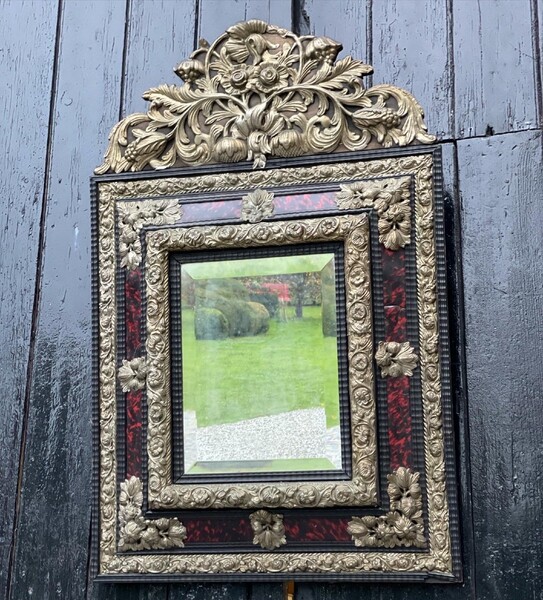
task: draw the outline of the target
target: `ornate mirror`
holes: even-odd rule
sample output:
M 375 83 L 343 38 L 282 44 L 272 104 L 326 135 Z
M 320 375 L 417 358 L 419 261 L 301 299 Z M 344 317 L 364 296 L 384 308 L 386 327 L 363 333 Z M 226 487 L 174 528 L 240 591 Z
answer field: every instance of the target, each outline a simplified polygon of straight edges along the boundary
M 184 84 L 159 86 L 144 93 L 149 112 L 127 116 L 112 129 L 104 163 L 93 178 L 96 441 L 96 570 L 99 580 L 310 579 L 459 581 L 460 566 L 449 372 L 440 150 L 424 126 L 422 109 L 408 92 L 387 84 L 366 89 L 362 80 L 373 68 L 350 57 L 337 60 L 341 45 L 326 37 L 300 36 L 258 20 L 232 26 L 212 44 L 205 42 L 175 70 Z

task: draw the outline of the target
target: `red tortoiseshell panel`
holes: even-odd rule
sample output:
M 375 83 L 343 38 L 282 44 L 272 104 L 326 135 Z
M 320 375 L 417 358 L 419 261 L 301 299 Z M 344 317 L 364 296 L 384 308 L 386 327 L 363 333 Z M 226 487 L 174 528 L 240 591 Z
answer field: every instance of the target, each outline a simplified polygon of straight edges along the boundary
M 383 248 L 382 262 L 383 274 L 383 302 L 385 307 L 390 306 L 398 306 L 404 308 L 406 300 L 405 291 L 405 251 L 401 250 L 393 251 Z
M 274 202 L 274 212 L 276 215 L 297 213 L 307 211 L 314 211 L 338 208 L 335 201 L 335 192 L 325 192 L 323 193 L 314 193 L 280 196 L 275 195 Z
M 347 530 L 347 526 L 350 519 L 346 518 L 335 518 L 331 519 L 317 518 L 300 518 L 292 517 L 284 520 L 287 539 L 302 542 L 318 542 L 322 541 L 333 542 L 351 542 L 351 537 Z
M 409 410 L 409 377 L 387 378 L 388 419 L 389 424 L 390 466 L 391 470 L 394 470 L 401 466 L 407 467 L 411 466 L 412 453 L 411 434 L 411 418 Z
M 183 518 L 183 525 L 186 527 L 187 533 L 186 543 L 210 543 L 233 542 L 245 542 L 252 543 L 253 533 L 249 519 L 246 517 L 223 517 L 214 519 L 204 518 Z
M 182 220 L 184 224 L 189 223 L 228 220 L 236 220 L 240 218 L 241 212 L 241 200 L 233 200 L 231 201 L 209 202 L 192 203 L 183 205 L 183 213 Z
M 127 478 L 131 476 L 141 477 L 142 435 L 142 408 L 143 390 L 127 392 L 126 397 L 126 474 Z M 126 356 L 129 361 L 140 354 L 142 341 L 140 328 L 141 310 L 141 273 L 139 269 L 127 272 L 125 287 L 125 308 Z
M 227 542 L 252 543 L 254 534 L 248 517 L 230 517 L 226 516 L 219 518 L 183 518 L 183 523 L 187 531 L 186 543 L 196 543 L 207 544 Z M 298 517 L 284 517 L 284 524 L 287 540 L 305 543 L 310 542 L 351 542 L 351 537 L 346 529 L 350 518 L 324 518 Z
M 396 378 L 389 377 L 386 381 L 388 412 L 388 434 L 390 449 L 390 469 L 394 470 L 400 466 L 411 467 L 412 453 L 411 424 L 409 393 L 410 382 L 408 376 Z M 385 319 L 385 341 L 403 342 L 407 340 L 407 323 L 405 307 L 406 303 L 405 278 L 405 250 L 392 251 L 383 249 L 382 259 L 383 277 L 383 292 Z

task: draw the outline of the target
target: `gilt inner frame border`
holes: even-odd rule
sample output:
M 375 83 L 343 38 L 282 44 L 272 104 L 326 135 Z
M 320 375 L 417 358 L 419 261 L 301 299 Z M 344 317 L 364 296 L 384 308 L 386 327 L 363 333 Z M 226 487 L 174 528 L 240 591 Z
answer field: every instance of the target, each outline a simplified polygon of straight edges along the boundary
M 299 508 L 333 506 L 371 506 L 377 503 L 377 465 L 371 304 L 368 215 L 360 214 L 334 216 L 252 224 L 170 228 L 149 231 L 146 235 L 146 251 L 145 271 L 147 302 L 147 339 L 146 348 L 148 371 L 147 399 L 148 411 L 147 438 L 160 441 L 157 452 L 148 444 L 148 499 L 151 507 L 164 509 L 231 508 L 253 509 L 266 507 Z M 250 248 L 299 244 L 342 240 L 345 245 L 345 272 L 349 375 L 349 393 L 351 404 L 352 477 L 350 481 L 312 481 L 304 480 L 267 483 L 173 483 L 171 399 L 170 395 L 169 296 L 168 253 L 203 249 Z M 198 244 L 191 241 L 190 232 L 196 233 L 201 240 Z M 366 315 L 362 324 L 355 315 Z M 366 437 L 359 435 L 363 429 L 368 432 Z M 315 499 L 309 502 L 303 498 Z
M 99 391 L 100 407 L 95 423 L 99 431 L 100 456 L 96 481 L 100 520 L 100 548 L 97 560 L 101 579 L 132 580 L 135 573 L 146 579 L 169 581 L 181 573 L 184 580 L 201 580 L 204 575 L 221 579 L 244 576 L 254 579 L 284 579 L 285 573 L 300 580 L 314 578 L 361 580 L 377 578 L 383 580 L 429 578 L 437 580 L 453 580 L 459 571 L 457 516 L 448 369 L 442 382 L 439 352 L 445 365 L 448 359 L 446 305 L 446 292 L 443 285 L 436 289 L 436 280 L 446 281 L 443 257 L 436 261 L 435 236 L 443 240 L 442 214 L 438 215 L 434 226 L 433 186 L 441 193 L 440 157 L 437 149 L 423 148 L 406 157 L 395 151 L 365 152 L 364 162 L 351 162 L 363 158 L 359 154 L 339 155 L 324 158 L 319 165 L 250 172 L 234 170 L 229 173 L 207 173 L 197 176 L 143 178 L 147 173 L 134 177 L 104 176 L 97 181 L 98 263 L 96 307 L 99 313 L 98 326 L 100 335 L 96 350 L 99 356 L 100 376 L 94 382 Z M 259 553 L 225 553 L 213 555 L 211 571 L 210 557 L 205 554 L 121 554 L 116 551 L 116 527 L 118 484 L 116 480 L 116 462 L 115 333 L 116 329 L 114 231 L 114 200 L 240 188 L 247 189 L 275 185 L 314 182 L 344 181 L 406 175 L 414 179 L 420 358 L 420 366 L 423 400 L 425 451 L 425 471 L 428 513 L 428 551 L 416 552 L 359 551 L 355 552 L 305 552 L 282 555 Z M 432 164 L 437 164 L 439 173 L 434 178 Z M 290 162 L 308 165 L 308 160 Z M 439 333 L 440 349 L 434 340 Z M 444 446 L 444 433 L 449 443 Z

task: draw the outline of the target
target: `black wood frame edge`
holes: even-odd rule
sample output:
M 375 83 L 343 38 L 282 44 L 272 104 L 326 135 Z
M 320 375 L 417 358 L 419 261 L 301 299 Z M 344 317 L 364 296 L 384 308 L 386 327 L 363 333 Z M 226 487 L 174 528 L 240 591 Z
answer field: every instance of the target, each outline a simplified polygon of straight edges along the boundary
M 433 154 L 434 164 L 433 170 L 434 194 L 434 215 L 436 258 L 436 271 L 439 344 L 441 379 L 442 419 L 445 444 L 445 472 L 449 510 L 449 526 L 451 541 L 453 569 L 453 574 L 456 582 L 460 583 L 463 579 L 460 548 L 458 502 L 457 469 L 457 456 L 455 440 L 455 431 L 453 415 L 453 398 L 451 389 L 449 319 L 448 307 L 449 287 L 446 268 L 446 248 L 443 182 L 442 153 L 441 147 L 437 147 Z M 456 288 L 453 293 L 457 295 Z
M 92 315 L 91 324 L 92 337 L 91 344 L 92 348 L 91 365 L 92 370 L 91 379 L 91 391 L 92 405 L 91 409 L 92 423 L 92 452 L 91 511 L 91 540 L 89 576 L 94 579 L 98 576 L 99 564 L 100 507 L 99 494 L 100 457 L 99 404 L 99 322 L 98 255 L 98 186 L 96 181 L 91 181 L 90 190 L 91 236 L 91 307 Z
M 461 216 L 460 197 L 458 191 L 458 183 L 456 180 L 453 184 L 452 194 L 443 193 L 443 207 L 445 243 L 448 314 L 450 347 L 451 353 L 450 361 L 451 369 L 453 428 L 456 465 L 458 480 L 457 490 L 458 530 L 462 532 L 462 537 L 459 541 L 459 564 L 453 566 L 459 570 L 459 576 L 464 584 L 468 583 L 475 570 L 475 560 L 472 522 L 471 475 L 469 455 L 468 406 L 466 371 L 464 305 L 461 245 Z
M 428 507 L 426 481 L 424 447 L 424 415 L 420 364 L 409 379 L 409 413 L 411 417 L 411 430 L 412 464 L 414 470 L 420 473 L 419 482 L 423 491 L 422 497 L 423 501 L 423 514 L 425 535 L 428 536 Z M 419 333 L 419 325 L 417 275 L 417 254 L 416 231 L 413 231 L 414 242 L 405 247 L 405 287 L 406 303 L 405 307 L 406 327 L 406 338 L 411 344 L 417 356 L 420 356 Z M 416 194 L 414 177 L 411 175 L 410 190 L 410 201 L 413 230 L 416 230 Z M 436 205 L 440 200 L 435 192 L 434 197 L 434 211 Z M 434 172 L 431 177 L 435 177 L 436 162 L 434 154 Z

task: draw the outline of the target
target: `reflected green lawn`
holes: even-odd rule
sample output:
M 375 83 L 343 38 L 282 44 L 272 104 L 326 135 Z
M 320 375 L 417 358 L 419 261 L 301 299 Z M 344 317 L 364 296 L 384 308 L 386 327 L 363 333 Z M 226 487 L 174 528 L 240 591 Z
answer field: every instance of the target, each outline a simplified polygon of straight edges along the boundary
M 215 425 L 308 408 L 325 407 L 327 428 L 339 424 L 339 406 L 337 352 L 337 338 L 322 336 L 321 306 L 304 307 L 304 319 L 295 319 L 293 307 L 287 307 L 287 321 L 271 320 L 269 331 L 264 335 L 216 340 L 196 340 L 194 334 L 194 313 L 192 309 L 182 310 L 183 401 L 185 408 L 196 411 L 198 426 Z

